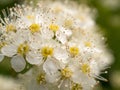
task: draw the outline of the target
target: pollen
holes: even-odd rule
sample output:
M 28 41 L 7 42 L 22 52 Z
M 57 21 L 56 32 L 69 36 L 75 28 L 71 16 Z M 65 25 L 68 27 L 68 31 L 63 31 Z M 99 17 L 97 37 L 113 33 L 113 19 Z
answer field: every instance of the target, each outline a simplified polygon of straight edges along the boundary
M 11 31 L 16 32 L 16 27 L 14 25 L 10 24 L 6 26 L 6 30 L 7 32 Z
M 79 48 L 75 46 L 74 47 L 70 47 L 69 52 L 74 56 L 78 55 L 79 53 Z
M 84 74 L 89 73 L 90 73 L 90 66 L 87 64 L 82 64 L 81 69 Z
M 52 56 L 53 54 L 53 48 L 49 47 L 43 47 L 41 50 L 41 54 L 45 57 Z
M 92 46 L 91 42 L 86 42 L 84 43 L 86 47 L 91 47 Z
M 32 33 L 39 32 L 41 27 L 40 26 L 39 24 L 34 23 L 30 25 L 29 28 L 29 29 Z
M 4 42 L 0 42 L 0 49 L 4 46 L 7 44 Z
M 53 31 L 54 32 L 58 31 L 59 30 L 59 26 L 55 24 L 50 24 L 49 29 Z
M 63 78 L 70 78 L 72 76 L 73 72 L 67 67 L 61 70 L 61 74 Z
M 83 90 L 82 86 L 80 85 L 82 84 L 72 83 L 72 87 L 71 90 Z
M 40 84 L 45 84 L 46 82 L 45 78 L 45 74 L 41 73 L 43 74 L 38 75 L 36 79 L 39 85 Z
M 17 50 L 17 51 L 19 54 L 24 55 L 29 51 L 29 47 L 28 44 L 24 43 L 25 44 L 20 44 Z

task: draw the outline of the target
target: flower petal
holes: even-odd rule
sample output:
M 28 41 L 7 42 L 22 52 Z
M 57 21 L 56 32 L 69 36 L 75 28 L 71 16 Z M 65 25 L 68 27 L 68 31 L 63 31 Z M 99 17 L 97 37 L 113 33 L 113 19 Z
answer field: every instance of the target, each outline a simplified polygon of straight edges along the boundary
M 10 57 L 11 57 L 16 54 L 17 50 L 17 47 L 13 45 L 6 45 L 8 46 L 4 46 L 1 50 L 2 54 L 7 56 Z
M 67 51 L 61 48 L 58 48 L 54 50 L 54 57 L 58 60 L 62 61 L 63 63 L 67 63 L 68 62 L 67 58 L 69 57 Z
M 54 61 L 51 60 L 53 59 L 49 60 L 51 59 L 47 60 L 46 61 L 43 66 L 43 68 L 46 73 L 46 77 L 47 81 L 51 83 L 56 82 L 60 79 L 59 78 L 60 74 L 58 70 L 59 70 L 58 67 Z
M 46 73 L 51 75 L 57 72 L 58 71 L 58 67 L 56 63 L 51 59 L 47 59 L 44 64 L 43 67 L 43 68 Z
M 65 44 L 67 42 L 67 38 L 65 34 L 59 31 L 57 31 L 56 34 L 57 39 L 63 44 Z
M 11 63 L 12 67 L 16 72 L 20 72 L 25 68 L 26 64 L 26 63 L 23 57 L 18 55 L 16 56 L 15 56 L 11 59 Z
M 26 56 L 26 61 L 27 59 L 28 63 L 33 64 L 41 64 L 43 60 L 42 61 L 42 56 L 39 55 L 32 52 L 29 52 Z

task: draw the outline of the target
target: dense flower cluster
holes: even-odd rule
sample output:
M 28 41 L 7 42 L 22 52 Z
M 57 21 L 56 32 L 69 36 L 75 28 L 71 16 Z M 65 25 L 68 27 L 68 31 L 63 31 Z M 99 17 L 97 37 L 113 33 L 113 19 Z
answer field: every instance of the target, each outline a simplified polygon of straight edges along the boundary
M 44 2 L 46 3 L 40 3 L 35 9 L 30 6 L 19 6 L 19 5 L 15 7 L 10 9 L 9 16 L 1 19 L 0 30 L 0 61 L 2 61 L 5 56 L 10 58 L 11 66 L 16 72 L 20 72 L 27 68 L 27 65 L 33 65 L 32 69 L 23 75 L 24 80 L 24 84 L 26 85 L 27 90 L 91 90 L 97 83 L 95 79 L 97 78 L 103 80 L 107 80 L 99 76 L 100 72 L 106 68 L 111 62 L 111 56 L 104 44 L 104 37 L 97 32 L 95 23 L 92 17 L 91 10 L 84 6 L 77 7 L 79 6 L 72 7 L 71 5 L 67 5 L 60 2 L 56 2 L 52 3 Z

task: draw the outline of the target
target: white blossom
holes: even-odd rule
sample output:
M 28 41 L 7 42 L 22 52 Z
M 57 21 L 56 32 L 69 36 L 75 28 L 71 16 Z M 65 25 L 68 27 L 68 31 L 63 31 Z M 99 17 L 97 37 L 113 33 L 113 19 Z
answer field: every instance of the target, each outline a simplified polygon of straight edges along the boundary
M 13 8 L 10 9 L 10 16 L 0 20 L 1 20 L 0 29 L 1 29 L 0 34 L 0 61 L 2 61 L 4 57 L 10 57 L 11 67 L 17 72 L 22 72 L 20 71 L 31 69 L 21 76 L 24 87 L 28 90 L 92 90 L 97 83 L 96 79 L 105 80 L 104 78 L 100 76 L 102 70 L 104 70 L 112 61 L 112 57 L 110 51 L 106 49 L 104 37 L 98 32 L 97 27 L 93 18 L 92 10 L 86 6 L 82 5 L 78 6 L 77 4 L 65 3 L 58 1 L 53 2 L 48 0 L 39 2 L 37 7 L 33 8 L 32 6 L 26 5 L 17 5 Z

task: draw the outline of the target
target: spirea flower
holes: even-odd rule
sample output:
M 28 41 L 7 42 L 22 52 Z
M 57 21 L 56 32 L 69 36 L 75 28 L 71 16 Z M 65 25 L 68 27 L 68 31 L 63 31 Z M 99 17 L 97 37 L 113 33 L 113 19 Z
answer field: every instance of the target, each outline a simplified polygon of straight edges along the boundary
M 105 41 L 103 36 L 98 32 L 97 27 L 93 18 L 92 10 L 87 7 L 83 5 L 79 6 L 71 4 L 67 4 L 57 1 L 55 2 L 46 1 L 42 2 L 39 2 L 37 7 L 35 9 L 31 6 L 25 5 L 21 5 L 23 6 L 18 5 L 10 9 L 9 17 L 4 17 L 1 21 L 0 27 L 1 31 L 0 32 L 0 61 L 2 61 L 4 57 L 9 57 L 12 67 L 16 72 L 20 72 L 29 68 L 28 66 L 32 66 L 29 71 L 22 75 L 24 85 L 27 90 L 92 90 L 97 83 L 96 79 L 105 80 L 104 78 L 100 76 L 102 70 L 104 70 L 111 62 L 111 55 L 104 44 Z

